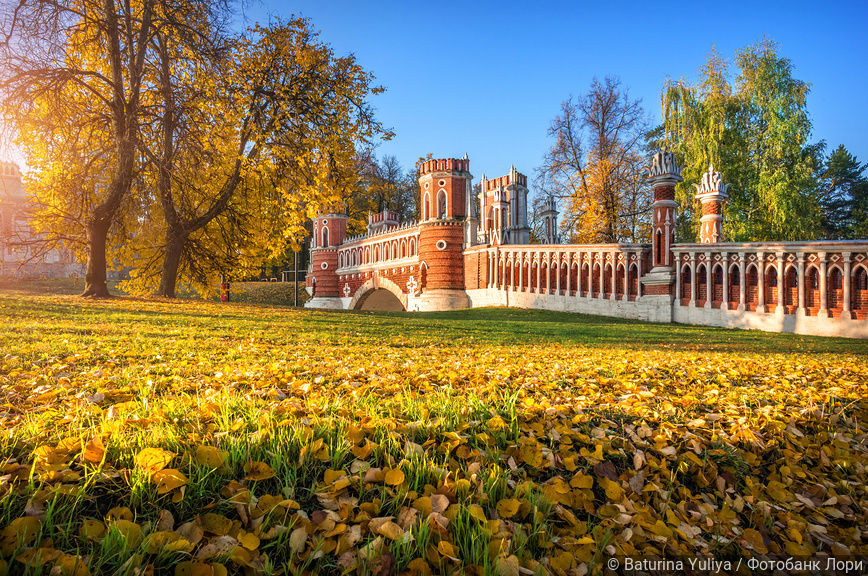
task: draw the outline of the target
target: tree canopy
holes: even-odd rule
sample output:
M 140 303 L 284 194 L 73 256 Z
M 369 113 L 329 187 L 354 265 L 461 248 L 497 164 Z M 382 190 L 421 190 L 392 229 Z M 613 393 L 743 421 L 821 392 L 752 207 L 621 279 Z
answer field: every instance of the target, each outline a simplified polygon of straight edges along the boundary
M 778 56 L 778 44 L 767 40 L 740 50 L 736 55 L 737 77 L 731 78 L 728 62 L 713 48 L 694 86 L 684 81 L 666 83 L 662 96 L 663 136 L 661 144 L 672 149 L 686 166 L 682 172 L 685 181 L 675 188 L 680 206 L 678 240 L 696 241 L 701 211 L 694 197 L 693 185 L 712 164 L 730 184 L 729 199 L 724 208 L 724 236 L 731 241 L 803 240 L 816 238 L 820 232 L 820 207 L 816 197 L 814 176 L 819 164 L 820 145 L 810 145 L 811 125 L 806 103 L 810 85 L 793 77 L 793 64 L 789 59 Z
M 561 199 L 564 209 L 561 219 L 561 227 L 565 240 L 572 242 L 599 242 L 640 241 L 649 236 L 648 217 L 651 195 L 642 175 L 645 163 L 642 148 L 648 124 L 639 100 L 631 100 L 627 89 L 622 87 L 619 79 L 610 76 L 601 81 L 594 79 L 587 94 L 566 100 L 547 131 L 555 142 L 545 155 L 543 163 L 537 170 L 537 187 L 540 193 Z
M 50 237 L 78 242 L 88 259 L 86 295 L 105 296 L 105 270 L 114 261 L 132 269 L 128 289 L 173 297 L 178 278 L 203 288 L 212 286 L 218 274 L 247 275 L 265 259 L 283 253 L 303 238 L 305 221 L 323 207 L 342 204 L 342 183 L 353 176 L 356 151 L 391 133 L 376 121 L 366 99 L 382 90 L 352 56 L 336 57 L 328 45 L 319 41 L 309 21 L 300 18 L 252 28 L 240 34 L 229 34 L 224 26 L 229 6 L 210 0 L 151 0 L 120 6 L 107 2 L 34 0 L 6 13 L 6 42 L 0 48 L 5 70 L 0 78 L 3 115 L 18 127 L 19 139 L 32 169 L 29 184 L 38 203 L 37 226 Z M 41 29 L 51 32 L 29 49 Z

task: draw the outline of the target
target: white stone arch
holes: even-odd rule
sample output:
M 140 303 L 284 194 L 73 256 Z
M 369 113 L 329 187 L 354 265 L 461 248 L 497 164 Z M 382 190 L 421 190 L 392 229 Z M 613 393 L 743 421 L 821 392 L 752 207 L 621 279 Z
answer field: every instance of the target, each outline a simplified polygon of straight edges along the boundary
M 339 252 L 338 257 L 338 268 L 343 268 L 344 266 L 344 254 L 343 252 Z
M 369 246 L 364 247 L 364 255 L 363 264 L 369 264 L 371 261 L 371 251 Z
M 426 192 L 424 197 L 423 204 L 423 216 L 422 218 L 424 222 L 430 219 L 430 205 L 431 201 L 429 192 Z
M 398 259 L 399 257 L 399 246 L 397 240 L 393 240 L 391 253 L 393 259 Z
M 402 238 L 400 242 L 400 258 L 404 258 L 408 256 L 407 249 L 407 240 L 406 238 Z
M 415 256 L 417 255 L 416 250 L 417 243 L 415 237 L 409 239 L 409 256 Z
M 313 232 L 311 240 L 312 245 L 312 249 L 318 247 L 319 231 L 319 227 L 318 222 L 314 224 Z
M 407 309 L 407 296 L 401 288 L 394 282 L 387 278 L 374 275 L 362 284 L 356 291 L 352 299 L 346 309 L 354 310 L 363 298 L 368 294 L 378 289 L 384 289 L 390 292 L 398 298 L 406 311 Z

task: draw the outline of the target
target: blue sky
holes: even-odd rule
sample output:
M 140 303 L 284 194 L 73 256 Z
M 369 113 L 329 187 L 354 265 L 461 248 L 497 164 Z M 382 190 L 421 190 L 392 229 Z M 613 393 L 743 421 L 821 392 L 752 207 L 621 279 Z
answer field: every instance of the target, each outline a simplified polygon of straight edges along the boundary
M 267 2 L 246 10 L 249 20 L 265 22 L 270 14 L 307 16 L 339 56 L 354 53 L 360 65 L 373 72 L 388 91 L 372 100 L 381 121 L 396 131 L 396 138 L 379 146 L 379 155 L 392 154 L 408 169 L 419 156 L 431 152 L 437 157 L 460 157 L 468 153 L 475 179 L 506 174 L 511 164 L 530 177 L 550 143 L 545 132 L 564 99 L 586 92 L 593 78 L 616 74 L 656 123 L 660 121 L 660 91 L 667 78 L 694 80 L 712 45 L 731 63 L 737 50 L 768 37 L 780 43 L 780 55 L 792 59 L 795 77 L 812 84 L 807 106 L 813 122 L 812 141 L 825 139 L 831 149 L 842 143 L 863 162 L 868 160 L 868 118 L 865 107 L 868 85 L 868 2 L 617 2 L 414 2 L 323 0 L 300 0 L 289 3 Z

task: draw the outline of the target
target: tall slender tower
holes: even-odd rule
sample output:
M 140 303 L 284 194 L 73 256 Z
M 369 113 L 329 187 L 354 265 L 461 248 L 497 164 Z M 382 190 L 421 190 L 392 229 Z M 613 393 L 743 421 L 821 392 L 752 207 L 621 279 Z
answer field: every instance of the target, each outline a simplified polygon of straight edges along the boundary
M 527 177 L 519 172 L 512 165 L 509 174 L 493 179 L 487 179 L 483 176 L 480 195 L 481 217 L 484 232 L 490 244 L 528 244 L 530 237 L 530 229 L 527 219 L 527 200 L 528 194 Z
M 471 193 L 472 176 L 469 171 L 469 161 L 466 156 L 461 159 L 439 159 L 426 161 L 420 168 L 421 210 L 419 249 L 420 266 L 424 271 L 425 282 L 422 288 L 421 310 L 439 310 L 465 308 L 469 303 L 464 287 L 464 259 L 465 221 L 468 216 L 468 198 Z
M 654 190 L 654 201 L 652 205 L 652 270 L 641 279 L 644 289 L 643 301 L 660 300 L 655 309 L 665 316 L 649 318 L 650 321 L 670 322 L 672 318 L 671 303 L 673 295 L 673 289 L 675 265 L 671 248 L 675 239 L 676 210 L 675 193 L 675 185 L 682 181 L 681 173 L 682 167 L 677 165 L 674 153 L 664 150 L 653 155 L 648 180 Z
M 557 220 L 558 216 L 557 203 L 553 197 L 549 196 L 543 203 L 543 210 L 539 213 L 543 220 L 543 244 L 559 244 L 559 239 L 557 227 L 558 225 Z
M 338 248 L 346 240 L 347 216 L 336 209 L 325 211 L 314 219 L 311 243 L 311 270 L 306 279 L 306 287 L 313 297 L 306 306 L 316 308 L 341 308 L 337 271 L 338 263 Z

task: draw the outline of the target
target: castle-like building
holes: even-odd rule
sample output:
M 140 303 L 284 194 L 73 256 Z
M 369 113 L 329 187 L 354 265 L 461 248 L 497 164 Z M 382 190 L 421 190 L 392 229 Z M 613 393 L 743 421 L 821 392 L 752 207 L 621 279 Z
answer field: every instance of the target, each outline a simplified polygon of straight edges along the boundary
M 431 311 L 487 306 L 507 306 L 549 309 L 645 320 L 867 338 L 868 326 L 868 241 L 724 243 L 722 206 L 728 197 L 722 175 L 711 167 L 703 177 L 696 196 L 702 206 L 701 231 L 698 243 L 675 244 L 675 185 L 683 180 L 672 152 L 659 152 L 652 157 L 649 178 L 654 191 L 651 244 L 557 244 L 557 211 L 554 201 L 546 202 L 540 215 L 543 221 L 544 244 L 529 244 L 527 177 L 512 168 L 508 174 L 494 179 L 482 178 L 478 214 L 473 202 L 469 158 L 429 160 L 421 166 L 421 221 L 402 224 L 393 211 L 370 216 L 367 234 L 347 238 L 347 217 L 339 212 L 323 213 L 314 220 L 307 288 L 312 297 L 307 306 L 320 308 Z

